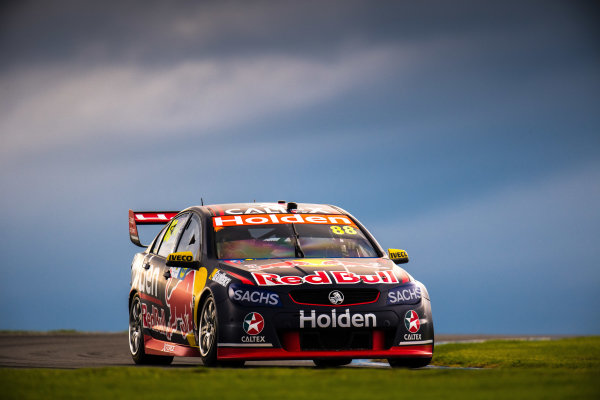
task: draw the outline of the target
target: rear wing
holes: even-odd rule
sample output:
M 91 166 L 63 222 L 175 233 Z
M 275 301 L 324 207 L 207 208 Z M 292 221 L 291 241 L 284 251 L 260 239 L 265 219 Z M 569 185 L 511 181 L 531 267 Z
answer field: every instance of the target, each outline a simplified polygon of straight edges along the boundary
M 180 212 L 176 211 L 134 211 L 130 209 L 129 212 L 129 228 L 130 240 L 136 245 L 140 247 L 148 247 L 141 243 L 138 234 L 137 225 L 163 225 L 167 223 Z

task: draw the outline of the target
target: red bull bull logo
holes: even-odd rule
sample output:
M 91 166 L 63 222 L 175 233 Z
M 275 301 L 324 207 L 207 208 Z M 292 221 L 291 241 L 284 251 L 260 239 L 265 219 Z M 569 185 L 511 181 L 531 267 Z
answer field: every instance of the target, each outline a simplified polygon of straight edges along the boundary
M 166 325 L 165 333 L 168 340 L 171 340 L 173 333 L 179 333 L 185 341 L 187 335 L 194 333 L 193 306 L 192 299 L 195 271 L 186 269 L 179 271 L 173 268 L 172 276 L 179 277 L 183 275 L 183 279 L 170 278 L 165 288 L 165 295 L 166 305 L 169 311 L 169 319 Z

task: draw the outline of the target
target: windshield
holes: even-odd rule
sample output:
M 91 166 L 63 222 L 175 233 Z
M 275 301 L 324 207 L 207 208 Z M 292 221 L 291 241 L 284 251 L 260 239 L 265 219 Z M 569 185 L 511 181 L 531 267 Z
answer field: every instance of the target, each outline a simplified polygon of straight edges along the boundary
M 271 224 L 256 224 L 268 218 L 253 216 L 229 220 L 224 217 L 214 217 L 213 224 L 215 234 L 217 257 L 221 259 L 299 258 L 341 258 L 378 257 L 377 253 L 363 233 L 350 219 L 344 216 L 336 216 L 332 218 L 325 216 L 303 217 L 299 214 L 293 215 L 280 215 L 269 215 L 268 222 L 276 222 Z

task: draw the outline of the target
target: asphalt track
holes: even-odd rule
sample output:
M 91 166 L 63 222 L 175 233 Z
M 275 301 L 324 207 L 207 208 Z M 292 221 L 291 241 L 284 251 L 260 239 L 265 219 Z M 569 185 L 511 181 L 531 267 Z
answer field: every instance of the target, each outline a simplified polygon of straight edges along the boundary
M 0 367 L 19 368 L 54 368 L 67 369 L 93 367 L 124 366 L 133 366 L 134 364 L 129 354 L 127 333 L 75 333 L 71 334 L 57 333 L 23 334 L 4 333 L 0 335 Z M 543 337 L 503 336 L 497 335 L 436 335 L 436 344 L 465 341 L 469 342 L 496 339 L 546 339 Z M 257 367 L 263 366 L 314 367 L 312 361 L 270 361 L 268 362 L 249 362 L 245 365 Z M 193 367 L 203 364 L 199 358 L 175 357 L 172 367 Z M 354 360 L 350 367 L 381 368 L 387 367 L 386 363 L 376 362 L 365 360 Z

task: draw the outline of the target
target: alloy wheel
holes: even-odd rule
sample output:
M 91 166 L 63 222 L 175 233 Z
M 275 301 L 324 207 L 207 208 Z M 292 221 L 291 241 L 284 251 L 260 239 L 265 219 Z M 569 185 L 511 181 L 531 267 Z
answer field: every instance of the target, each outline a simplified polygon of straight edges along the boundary
M 142 331 L 141 308 L 140 299 L 136 297 L 133 302 L 130 312 L 129 321 L 129 345 L 131 354 L 134 355 L 138 353 L 142 344 Z
M 214 345 L 216 338 L 216 311 L 214 301 L 210 296 L 204 304 L 201 313 L 199 331 L 199 349 L 202 357 L 206 357 Z

